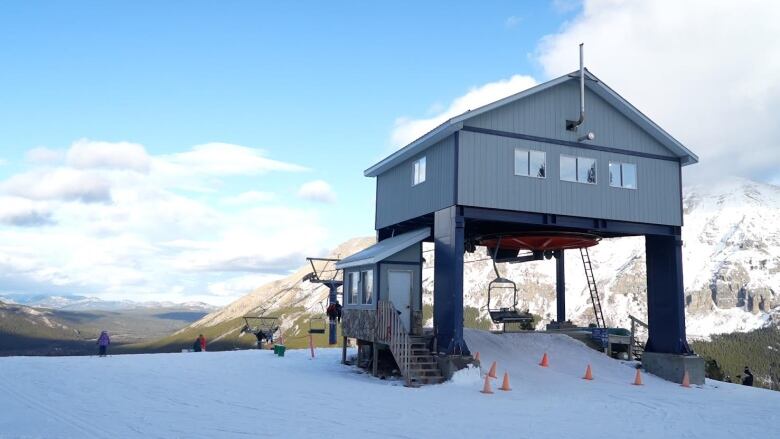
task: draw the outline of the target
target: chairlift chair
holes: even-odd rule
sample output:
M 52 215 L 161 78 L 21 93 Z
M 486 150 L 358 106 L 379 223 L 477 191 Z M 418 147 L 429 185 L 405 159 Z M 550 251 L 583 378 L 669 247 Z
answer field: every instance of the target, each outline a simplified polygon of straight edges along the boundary
M 259 347 L 264 339 L 273 343 L 274 335 L 280 328 L 277 317 L 259 316 L 244 316 L 245 324 L 240 333 L 251 333 L 256 336 Z
M 492 262 L 496 278 L 491 281 L 488 286 L 487 308 L 491 319 L 495 324 L 501 324 L 504 332 L 507 330 L 506 323 L 517 324 L 523 329 L 531 329 L 532 325 L 533 317 L 529 312 L 519 312 L 517 309 L 517 286 L 515 282 L 500 275 L 496 262 L 501 242 L 500 235 L 493 253 Z M 494 295 L 503 295 L 508 292 L 511 292 L 512 298 L 511 307 L 491 307 L 491 303 Z
M 324 334 L 326 331 L 326 322 L 325 318 L 321 317 L 312 317 L 309 321 L 309 329 L 308 334 Z

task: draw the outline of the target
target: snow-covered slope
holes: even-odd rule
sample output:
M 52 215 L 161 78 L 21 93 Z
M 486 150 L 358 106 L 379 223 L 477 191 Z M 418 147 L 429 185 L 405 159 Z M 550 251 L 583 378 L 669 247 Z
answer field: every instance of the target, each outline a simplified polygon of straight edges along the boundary
M 685 225 L 683 229 L 685 282 L 688 332 L 692 337 L 704 337 L 716 333 L 751 330 L 777 320 L 780 313 L 780 187 L 733 178 L 717 184 L 687 188 L 684 201 Z M 644 238 L 607 239 L 590 251 L 602 297 L 607 324 L 627 327 L 629 314 L 646 318 L 646 300 Z M 288 277 L 267 285 L 195 323 L 193 327 L 210 326 L 261 310 L 300 306 L 312 313 L 320 313 L 328 290 L 299 281 L 310 270 L 307 265 Z M 500 266 L 501 274 L 516 281 L 520 290 L 520 305 L 543 317 L 543 324 L 555 317 L 555 269 L 553 260 Z M 585 324 L 592 320 L 592 311 L 579 252 L 570 250 L 566 256 L 567 313 L 576 323 Z M 495 276 L 483 248 L 466 256 L 464 304 L 485 311 L 487 283 Z M 424 275 L 425 301 L 431 304 L 433 283 L 433 253 L 431 245 L 426 245 Z M 332 257 L 349 255 L 373 243 L 371 238 L 352 239 L 332 252 Z
M 702 387 L 685 388 L 645 374 L 643 386 L 631 386 L 635 372 L 631 365 L 610 359 L 565 336 L 544 334 L 492 334 L 467 330 L 467 342 L 480 352 L 485 366 L 497 360 L 499 375 L 508 370 L 513 391 L 480 394 L 483 382 L 478 369 L 460 371 L 452 382 L 415 389 L 403 387 L 398 380 L 379 380 L 360 373 L 355 367 L 339 365 L 340 349 L 319 349 L 313 361 L 306 350 L 289 351 L 283 359 L 266 350 L 114 356 L 110 357 L 0 358 L 4 379 L 0 381 L 0 437 L 115 438 L 179 437 L 194 438 L 276 437 L 362 438 L 371 437 L 427 438 L 544 437 L 610 438 L 614 437 L 651 438 L 674 437 L 715 439 L 724 438 L 774 438 L 780 421 L 780 393 L 711 381 Z M 536 364 L 544 351 L 550 355 L 550 368 L 541 368 Z M 594 381 L 581 379 L 587 364 L 593 365 Z

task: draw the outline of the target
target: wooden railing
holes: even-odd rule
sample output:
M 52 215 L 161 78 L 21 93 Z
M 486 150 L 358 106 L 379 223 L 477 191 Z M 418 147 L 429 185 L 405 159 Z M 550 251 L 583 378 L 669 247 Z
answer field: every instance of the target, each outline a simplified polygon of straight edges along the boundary
M 411 340 L 404 326 L 399 314 L 392 303 L 388 301 L 380 300 L 378 304 L 376 335 L 376 340 L 381 343 L 388 345 L 395 359 L 401 373 L 407 385 L 411 385 L 410 365 L 411 359 Z
M 631 315 L 629 315 L 631 323 L 631 329 L 629 347 L 629 360 L 633 360 L 644 352 L 644 344 L 638 340 L 637 336 L 638 328 L 644 328 L 645 330 L 649 329 L 648 324 L 637 318 Z

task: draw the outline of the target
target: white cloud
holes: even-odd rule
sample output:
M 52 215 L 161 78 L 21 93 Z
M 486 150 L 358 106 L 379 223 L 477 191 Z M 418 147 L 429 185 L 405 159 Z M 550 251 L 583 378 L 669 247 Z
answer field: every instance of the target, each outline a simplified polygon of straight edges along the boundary
M 578 64 L 578 43 L 586 43 L 586 66 L 613 88 L 700 156 L 700 164 L 685 169 L 695 179 L 733 174 L 767 180 L 777 177 L 780 166 L 780 127 L 777 110 L 780 106 L 780 45 L 774 44 L 780 19 L 780 2 L 724 2 L 701 0 L 678 2 L 640 2 L 613 0 L 585 1 L 582 12 L 558 33 L 546 37 L 538 47 L 537 57 L 548 76 L 553 77 L 575 70 Z
M 453 100 L 451 104 L 440 113 L 428 118 L 416 119 L 405 117 L 398 118 L 395 122 L 395 126 L 391 136 L 391 141 L 395 147 L 402 147 L 423 135 L 448 119 L 463 113 L 471 109 L 475 109 L 484 105 L 527 89 L 537 84 L 531 76 L 515 75 L 510 78 L 493 82 L 477 87 L 473 87 L 465 94 Z
M 512 29 L 517 27 L 522 21 L 522 17 L 516 16 L 509 16 L 505 21 L 505 27 L 508 29 Z
M 244 175 L 256 175 L 274 171 L 299 172 L 307 169 L 298 165 L 275 160 L 265 157 L 265 152 L 260 149 L 225 143 L 209 143 L 196 146 L 190 151 L 161 156 L 156 163 L 159 171 L 176 175 L 190 175 L 195 174 L 219 176 Z
M 315 180 L 302 184 L 297 193 L 300 198 L 312 201 L 327 203 L 334 203 L 336 200 L 336 195 L 334 190 L 328 183 L 322 180 Z
M 66 161 L 69 166 L 80 169 L 91 169 L 96 168 L 130 170 L 141 172 L 148 172 L 151 160 L 143 146 L 139 144 L 127 142 L 106 142 L 81 139 L 72 144 L 67 152 Z
M 147 171 L 127 154 L 103 155 L 104 151 L 130 151 L 134 149 L 91 140 L 88 148 L 70 148 L 79 152 L 56 164 L 28 160 L 28 168 L 0 182 L 0 293 L 73 294 L 144 300 L 204 300 L 214 303 L 222 303 L 248 290 L 251 282 L 275 278 L 300 266 L 305 256 L 322 254 L 328 234 L 316 208 L 298 209 L 267 205 L 274 194 L 260 191 L 247 191 L 235 196 L 227 196 L 238 186 L 263 184 L 261 173 L 272 171 L 298 171 L 302 167 L 269 159 L 259 150 L 234 145 L 197 147 L 179 154 L 149 155 Z M 206 187 L 215 193 L 206 196 L 178 191 L 181 184 Z M 232 176 L 230 183 L 220 184 L 221 176 Z M 224 203 L 235 207 L 224 210 Z M 95 154 L 94 145 L 102 145 Z
M 47 164 L 60 162 L 64 159 L 65 155 L 63 151 L 42 147 L 37 147 L 26 151 L 26 160 L 33 163 L 42 164 Z
M 35 200 L 54 200 L 79 201 L 87 203 L 94 202 L 107 202 L 111 201 L 110 183 L 99 174 L 66 168 L 42 169 L 14 175 L 5 181 L 0 183 L 0 191 L 8 194 Z
M 224 281 L 214 282 L 208 285 L 208 291 L 213 295 L 220 297 L 234 297 L 244 295 L 249 293 L 256 289 L 260 286 L 278 280 L 284 276 L 278 275 L 260 275 L 250 274 L 231 278 Z
M 15 226 L 37 226 L 51 224 L 53 223 L 50 210 L 42 203 L 23 198 L 16 197 L 0 196 L 0 223 Z
M 262 203 L 274 200 L 275 198 L 275 194 L 269 192 L 255 191 L 246 191 L 235 196 L 227 197 L 222 200 L 222 203 L 229 205 L 250 205 Z

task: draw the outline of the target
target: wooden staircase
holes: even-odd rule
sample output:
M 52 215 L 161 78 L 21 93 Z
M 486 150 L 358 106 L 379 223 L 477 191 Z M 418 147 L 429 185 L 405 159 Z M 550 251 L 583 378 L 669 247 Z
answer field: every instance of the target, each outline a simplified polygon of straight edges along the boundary
M 428 348 L 427 338 L 420 336 L 412 336 L 408 334 L 392 302 L 380 300 L 378 306 L 376 333 L 376 341 L 388 345 L 407 386 L 414 387 L 426 384 L 435 384 L 443 382 L 444 378 L 438 366 L 436 359 Z
M 427 346 L 429 341 L 424 337 L 420 336 L 410 336 L 410 366 L 408 370 L 409 380 L 412 386 L 417 386 L 427 384 L 438 384 L 445 381 L 439 368 L 438 363 Z

